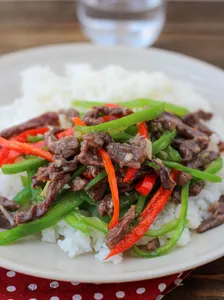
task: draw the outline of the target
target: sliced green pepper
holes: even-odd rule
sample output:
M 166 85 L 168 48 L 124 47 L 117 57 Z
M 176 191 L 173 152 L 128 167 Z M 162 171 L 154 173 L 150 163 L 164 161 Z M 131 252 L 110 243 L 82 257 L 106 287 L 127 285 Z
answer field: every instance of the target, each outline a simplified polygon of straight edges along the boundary
M 170 168 L 174 169 L 188 173 L 197 178 L 199 178 L 203 180 L 207 180 L 211 182 L 222 182 L 222 178 L 219 176 L 211 174 L 207 172 L 198 170 L 196 169 L 192 169 L 182 165 L 176 162 L 173 162 L 163 161 L 164 165 L 165 165 Z
M 12 164 L 8 164 L 2 165 L 2 170 L 3 174 L 14 174 L 29 170 L 34 169 L 36 169 L 45 164 L 49 163 L 48 161 L 38 158 L 28 158 L 30 159 L 23 160 L 23 161 Z
M 86 192 L 88 190 L 100 181 L 107 176 L 107 175 L 106 171 L 104 171 L 99 174 L 88 183 L 85 188 Z
M 15 241 L 19 239 L 35 233 L 37 233 L 44 229 L 51 227 L 55 225 L 66 215 L 77 207 L 82 204 L 83 200 L 79 197 L 78 197 L 77 193 L 72 192 L 68 192 L 59 203 L 49 210 L 47 214 L 40 218 L 30 222 L 20 225 L 15 228 L 6 231 L 0 232 L 0 245 L 4 245 Z
M 82 222 L 80 222 L 80 220 L 76 217 L 74 213 L 71 213 L 66 216 L 65 216 L 64 220 L 71 226 L 76 229 L 81 231 L 84 234 L 88 236 L 90 235 L 90 232 L 88 226 Z
M 152 151 L 154 155 L 167 148 L 175 137 L 176 135 L 176 130 L 172 131 L 173 132 L 168 131 L 164 132 L 162 136 L 157 140 L 152 143 Z
M 175 247 L 183 232 L 184 231 L 187 220 L 186 220 L 188 208 L 188 198 L 189 186 L 189 182 L 182 188 L 181 199 L 181 207 L 178 224 L 177 228 L 173 234 L 171 238 L 165 245 L 160 247 L 154 251 L 150 252 L 144 251 L 140 249 L 135 245 L 132 247 L 134 254 L 135 254 L 139 256 L 147 258 L 151 258 L 161 256 L 168 253 L 169 252 Z
M 26 186 L 27 187 L 24 187 L 21 191 L 16 194 L 16 196 L 12 199 L 15 201 L 21 206 L 23 206 L 28 203 L 31 199 L 32 195 L 31 197 L 30 189 Z
M 27 137 L 27 141 L 31 143 L 34 143 L 44 140 L 44 136 L 42 135 L 34 136 L 28 135 Z
M 100 231 L 104 233 L 105 235 L 108 232 L 107 225 L 98 218 L 96 217 L 87 217 L 82 215 L 76 211 L 77 212 L 74 212 L 75 217 L 81 222 L 90 227 Z
M 145 236 L 152 237 L 157 237 L 164 236 L 164 235 L 173 231 L 176 229 L 179 223 L 179 219 L 175 219 L 169 222 L 170 223 L 165 224 L 159 229 L 150 229 L 146 232 Z
M 173 148 L 169 145 L 167 148 L 162 151 L 161 151 L 155 155 L 160 159 L 163 160 L 178 162 L 181 162 L 182 160 L 182 158 L 178 151 Z
M 116 129 L 129 127 L 133 125 L 135 125 L 141 122 L 151 120 L 159 116 L 164 110 L 164 104 L 162 103 L 149 108 L 129 115 L 116 120 L 111 121 L 109 122 L 103 123 L 93 126 L 76 126 L 76 130 L 82 132 L 95 132 L 108 131 Z

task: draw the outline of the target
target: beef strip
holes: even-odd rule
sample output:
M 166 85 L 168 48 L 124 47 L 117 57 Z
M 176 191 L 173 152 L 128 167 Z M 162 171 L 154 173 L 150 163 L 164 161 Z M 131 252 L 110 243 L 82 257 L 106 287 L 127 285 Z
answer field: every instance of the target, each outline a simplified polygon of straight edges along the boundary
M 60 173 L 60 179 L 58 175 L 57 181 L 53 181 L 49 184 L 46 195 L 46 199 L 42 202 L 34 204 L 28 211 L 24 211 L 16 213 L 14 216 L 14 220 L 17 225 L 20 224 L 25 223 L 29 221 L 34 220 L 41 217 L 47 213 L 50 207 L 54 201 L 57 194 L 63 187 L 64 185 L 70 181 L 71 177 L 69 174 Z
M 3 229 L 11 229 L 12 227 L 12 226 L 9 221 L 2 212 L 1 210 L 0 213 L 0 228 Z
M 1 205 L 7 210 L 15 210 L 19 208 L 19 206 L 17 202 L 12 200 L 10 200 L 4 197 L 0 196 L 0 205 Z
M 188 181 L 192 179 L 192 175 L 189 175 L 191 174 L 185 172 L 181 172 L 177 177 L 177 184 L 180 186 L 184 186 Z
M 113 212 L 113 205 L 112 198 L 111 194 L 107 194 L 104 198 L 97 203 L 97 210 L 100 216 L 102 216 L 106 214 L 106 215 L 111 216 L 112 216 Z
M 155 157 L 152 158 L 153 163 L 155 163 L 158 168 L 159 169 L 155 170 L 158 174 L 160 178 L 161 182 L 162 185 L 164 189 L 168 190 L 172 189 L 175 185 L 175 182 L 171 179 L 170 174 L 168 169 L 163 163 L 161 160 Z
M 155 250 L 160 247 L 160 243 L 158 238 L 154 238 L 156 239 L 153 239 L 150 241 L 145 245 L 139 246 L 139 247 L 141 250 L 150 252 Z
M 214 115 L 210 112 L 206 112 L 202 110 L 198 110 L 198 111 L 191 113 L 189 113 L 182 117 L 182 121 L 186 124 L 190 126 L 197 124 L 201 121 L 199 120 L 210 121 L 213 116 Z
M 204 168 L 213 161 L 217 159 L 220 155 L 220 153 L 218 152 L 203 150 L 205 151 L 200 152 L 194 159 L 187 164 L 188 167 L 196 169 L 203 168 Z
M 72 191 L 77 191 L 81 190 L 87 185 L 88 181 L 87 179 L 79 177 L 78 175 L 72 182 L 71 187 Z
M 112 249 L 119 241 L 123 239 L 126 234 L 129 230 L 129 228 L 132 222 L 135 218 L 135 206 L 131 206 L 131 207 L 124 216 L 120 219 L 118 223 L 114 228 L 110 230 L 105 239 L 105 242 L 109 249 Z
M 92 133 L 84 135 L 81 144 L 80 154 L 78 155 L 78 159 L 82 164 L 90 166 L 98 166 L 102 167 L 103 165 L 101 158 L 98 155 L 97 150 L 107 145 L 112 141 L 111 137 L 108 134 L 101 132 L 97 133 Z
M 192 183 L 189 188 L 189 196 L 196 196 L 200 193 L 204 186 L 204 181 L 197 181 L 199 182 Z M 181 188 L 180 186 L 176 186 L 172 194 L 171 199 L 172 202 L 177 205 L 181 203 Z
M 224 152 L 224 142 L 222 141 L 220 141 L 218 145 L 219 149 L 220 152 Z
M 144 137 L 139 136 L 130 140 L 130 144 L 124 143 L 123 144 L 115 142 L 110 143 L 107 147 L 107 151 L 113 162 L 118 163 L 121 168 L 125 167 L 123 166 L 134 168 L 140 168 L 142 163 L 145 161 L 146 157 L 146 142 Z
M 196 138 L 203 141 L 205 140 L 209 141 L 209 139 L 207 135 L 202 132 L 183 123 L 183 121 L 171 113 L 165 112 L 164 113 L 154 120 L 149 122 L 149 127 L 152 132 L 163 132 L 166 130 L 173 131 L 176 127 L 179 136 L 190 139 Z
M 4 130 L 0 132 L 0 136 L 1 136 L 8 139 L 23 132 L 27 130 L 34 129 L 36 128 L 50 125 L 51 126 L 59 126 L 59 120 L 58 113 L 53 112 L 49 112 L 40 116 L 29 120 L 25 122 L 11 127 Z
M 107 178 L 105 178 L 103 179 L 96 184 L 94 186 L 87 190 L 87 192 L 91 197 L 93 200 L 98 201 L 102 200 L 107 190 L 108 186 Z
M 215 203 L 213 203 L 209 209 L 209 210 L 212 214 L 212 216 L 207 219 L 203 220 L 202 222 L 197 229 L 198 234 L 199 233 L 202 233 L 213 228 L 218 226 L 224 223 L 224 196 L 222 195 L 219 200 Z
M 126 116 L 134 112 L 131 109 L 123 107 L 114 107 L 100 106 L 96 106 L 98 107 L 93 107 L 91 111 L 89 111 L 84 115 L 83 120 L 87 125 L 96 125 L 102 123 L 102 120 L 99 119 L 100 116 L 103 115 L 120 116 Z
M 76 110 L 74 108 L 71 108 L 67 109 L 63 109 L 59 110 L 59 114 L 60 114 L 64 115 L 69 121 L 73 120 L 71 119 L 75 117 L 80 117 L 80 113 Z
M 174 140 L 172 144 L 180 153 L 183 159 L 183 162 L 189 162 L 200 152 L 208 147 L 209 140 L 205 139 L 198 139 L 186 140 L 178 138 Z
M 89 179 L 94 178 L 98 175 L 104 171 L 104 169 L 100 167 L 92 166 L 87 166 L 85 170 L 85 171 L 81 174 L 85 177 Z
M 201 122 L 199 123 L 198 124 L 194 126 L 194 128 L 207 135 L 207 136 L 211 136 L 213 133 L 213 131 L 209 129 L 206 125 Z
M 42 181 L 40 181 L 37 179 L 37 175 L 35 174 L 32 178 L 32 187 L 35 188 L 41 186 L 42 186 Z
M 50 151 L 59 157 L 68 158 L 75 155 L 78 152 L 79 148 L 79 144 L 77 139 L 73 136 L 67 136 L 59 140 L 58 141 L 54 134 L 55 132 L 54 128 L 53 130 L 49 130 L 46 134 L 45 132 L 45 142 L 48 149 Z

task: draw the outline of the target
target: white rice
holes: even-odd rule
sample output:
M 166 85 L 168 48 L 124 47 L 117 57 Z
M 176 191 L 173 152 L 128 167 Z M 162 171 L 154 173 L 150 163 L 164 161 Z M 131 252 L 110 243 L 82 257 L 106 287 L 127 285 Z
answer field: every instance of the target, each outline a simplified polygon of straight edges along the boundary
M 57 111 L 61 108 L 67 108 L 71 106 L 71 100 L 95 100 L 105 102 L 114 102 L 130 100 L 136 98 L 151 98 L 181 105 L 188 108 L 192 111 L 202 108 L 208 111 L 212 111 L 209 103 L 200 95 L 194 91 L 191 85 L 183 82 L 172 80 L 162 73 L 130 72 L 118 66 L 110 66 L 104 69 L 96 71 L 90 65 L 66 65 L 64 75 L 55 74 L 48 66 L 35 66 L 24 70 L 21 74 L 21 96 L 14 101 L 12 105 L 1 107 L 0 114 L 0 130 L 38 115 L 47 111 Z M 109 251 L 104 242 L 104 235 L 100 232 L 92 229 L 89 237 L 61 221 L 53 228 L 49 228 L 42 231 L 42 241 L 45 242 L 57 243 L 59 247 L 71 257 L 86 253 L 94 252 L 96 258 L 103 262 Z M 197 197 L 190 197 L 188 215 L 188 222 L 187 227 L 183 233 L 181 238 L 178 242 L 178 246 L 183 246 L 190 242 L 192 232 L 208 214 L 207 210 L 210 204 L 217 200 L 224 191 L 224 183 L 211 183 L 207 182 L 202 192 Z M 11 199 L 22 187 L 19 175 L 3 175 L 0 170 L 0 195 L 7 197 Z M 169 202 L 157 218 L 151 228 L 156 229 L 178 216 L 180 207 Z M 217 150 L 217 145 L 220 139 L 224 139 L 224 124 L 221 118 L 214 117 L 209 123 L 210 128 L 214 130 L 217 134 L 212 134 L 210 145 L 211 150 Z M 122 255 L 118 255 L 108 260 L 119 264 L 122 260 Z M 172 234 L 166 234 L 168 235 L 159 239 L 162 246 Z M 138 243 L 143 245 L 150 239 L 145 237 Z M 224 179 L 224 171 L 222 170 L 220 174 Z

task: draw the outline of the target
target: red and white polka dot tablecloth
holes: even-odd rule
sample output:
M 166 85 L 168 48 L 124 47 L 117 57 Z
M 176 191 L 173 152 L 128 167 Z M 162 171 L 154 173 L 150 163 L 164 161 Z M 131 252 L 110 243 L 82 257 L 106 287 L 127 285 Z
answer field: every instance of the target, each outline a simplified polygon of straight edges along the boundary
M 160 300 L 168 293 L 177 286 L 181 285 L 184 278 L 189 275 L 190 271 L 157 279 L 135 282 L 129 283 L 107 284 L 90 284 L 74 282 L 60 282 L 53 280 L 48 280 L 25 275 L 4 269 L 0 267 L 0 277 L 1 281 L 0 286 L 0 300 L 102 300 L 115 300 L 119 299 L 128 300 Z

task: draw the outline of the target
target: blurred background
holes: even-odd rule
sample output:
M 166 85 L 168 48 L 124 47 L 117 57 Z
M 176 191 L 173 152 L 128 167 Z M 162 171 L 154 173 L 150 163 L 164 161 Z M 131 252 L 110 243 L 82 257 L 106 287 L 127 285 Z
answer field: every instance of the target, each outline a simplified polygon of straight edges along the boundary
M 153 31 L 150 35 L 152 40 L 147 41 L 148 35 L 142 37 L 147 39 L 144 46 L 146 46 L 155 40 L 154 46 L 184 53 L 212 63 L 223 68 L 224 64 L 224 0 L 168 0 L 166 6 L 166 20 L 164 29 L 161 9 L 163 0 L 150 0 L 157 8 L 154 7 L 152 11 L 150 7 L 146 5 L 140 13 L 142 18 L 148 18 L 149 22 L 148 26 L 154 26 L 158 33 Z M 0 54 L 25 48 L 49 44 L 73 42 L 84 42 L 89 41 L 88 37 L 82 32 L 80 23 L 78 22 L 76 10 L 77 6 L 73 0 L 0 0 Z M 106 15 L 103 7 L 101 11 L 92 11 L 82 7 L 79 18 L 82 22 L 87 11 L 87 18 L 83 20 L 89 22 L 88 17 L 100 17 L 100 13 Z M 108 13 L 110 18 L 127 18 L 127 12 L 122 13 L 122 8 L 116 8 L 115 14 Z M 114 0 L 86 0 L 90 3 L 101 2 L 108 3 Z M 150 22 L 152 17 L 155 17 L 157 24 L 152 25 Z M 132 41 L 121 41 L 130 45 L 136 41 L 135 37 Z M 137 4 L 144 0 L 129 0 Z M 112 36 L 112 40 L 108 43 L 119 42 L 119 40 L 114 41 Z M 131 18 L 135 20 L 135 10 Z M 160 28 L 162 32 L 157 40 Z M 127 36 L 125 29 L 122 35 Z M 159 10 L 159 16 L 154 12 Z M 135 9 L 140 8 L 136 6 Z

